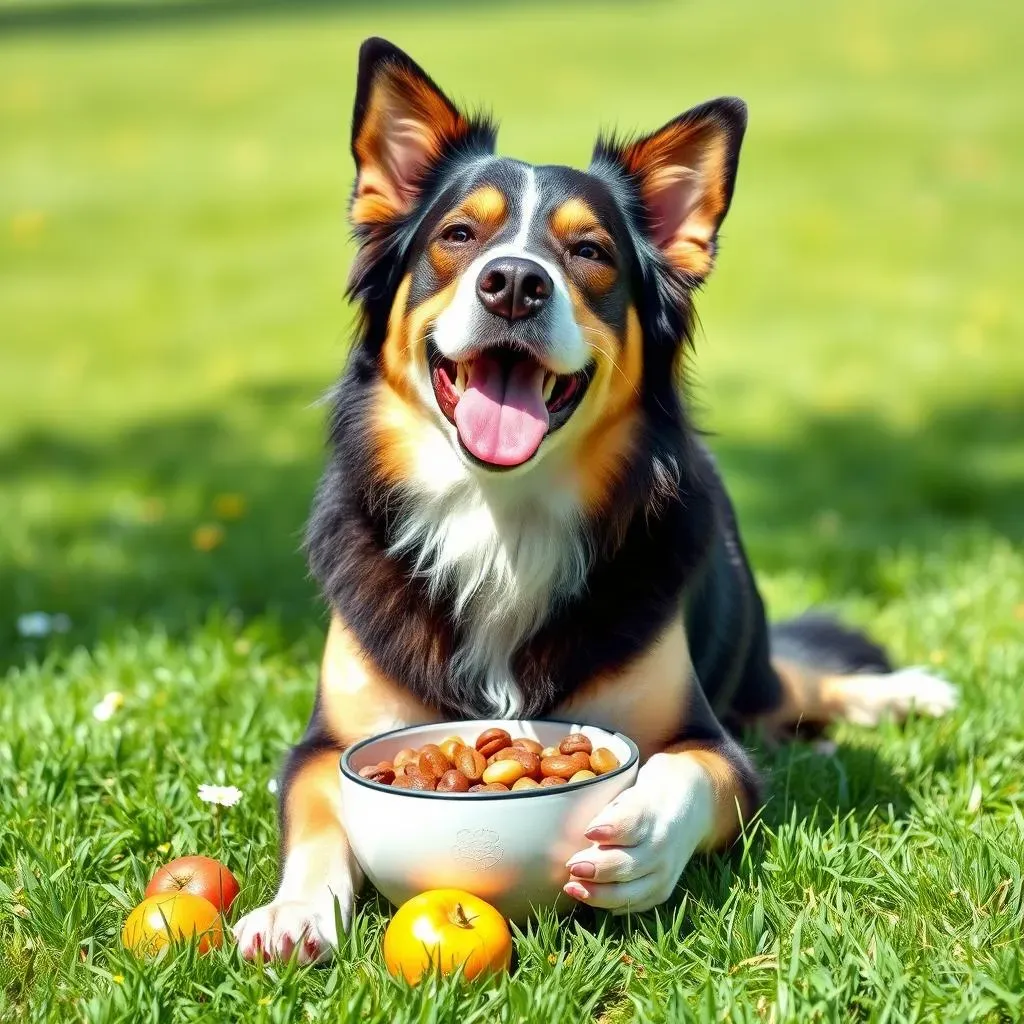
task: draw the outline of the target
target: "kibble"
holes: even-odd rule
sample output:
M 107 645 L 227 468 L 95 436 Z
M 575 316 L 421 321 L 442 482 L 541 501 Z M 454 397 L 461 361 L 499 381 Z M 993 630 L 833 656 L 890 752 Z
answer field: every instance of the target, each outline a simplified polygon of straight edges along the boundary
M 426 745 L 421 751 L 417 760 L 417 767 L 424 774 L 432 774 L 436 779 L 442 776 L 453 766 L 437 745 Z
M 396 777 L 393 765 L 388 762 L 382 762 L 376 765 L 368 766 L 360 770 L 359 775 L 363 778 L 386 785 L 392 784 Z
M 480 782 L 483 772 L 487 766 L 485 757 L 475 749 L 467 746 L 458 751 L 453 759 L 454 766 L 472 782 L 476 783 Z
M 591 741 L 584 735 L 579 733 L 575 733 L 568 736 L 559 743 L 559 751 L 563 754 L 569 755 L 579 752 L 587 753 L 588 757 L 592 750 L 592 746 Z
M 515 738 L 503 728 L 486 729 L 470 744 L 458 736 L 448 736 L 438 744 L 428 743 L 419 748 L 405 748 L 397 752 L 393 759 L 364 767 L 357 772 L 362 778 L 393 788 L 453 795 L 518 792 L 584 783 L 620 768 L 618 757 L 606 747 L 594 749 L 589 738 L 581 733 L 568 734 L 558 744 L 545 747 L 537 741 L 524 737 Z
M 450 762 L 454 763 L 454 758 L 457 751 L 465 746 L 461 738 L 454 735 L 443 740 L 439 745 L 441 751 Z
M 496 728 L 484 731 L 477 739 L 475 745 L 476 750 L 487 759 L 502 749 L 511 745 L 512 737 L 506 730 Z
M 526 774 L 524 767 L 516 760 L 510 759 L 496 762 L 486 768 L 483 774 L 483 782 L 487 784 L 502 783 L 509 787 Z
M 447 792 L 458 793 L 467 792 L 470 787 L 470 783 L 467 777 L 461 772 L 456 769 L 450 769 L 444 773 L 438 781 L 436 787 L 436 792 Z
M 601 775 L 613 770 L 619 766 L 618 758 L 607 748 L 602 747 L 593 751 L 590 756 L 590 767 L 597 775 Z

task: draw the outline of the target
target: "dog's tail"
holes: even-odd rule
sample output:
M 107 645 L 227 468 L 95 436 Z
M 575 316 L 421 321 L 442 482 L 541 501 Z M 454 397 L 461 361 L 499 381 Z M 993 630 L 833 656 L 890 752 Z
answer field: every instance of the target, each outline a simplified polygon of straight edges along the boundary
M 945 715 L 957 705 L 958 691 L 949 682 L 919 666 L 895 670 L 885 650 L 862 633 L 819 613 L 811 613 L 770 627 L 771 661 L 783 688 L 779 708 L 768 716 L 772 725 L 794 728 L 802 724 L 823 725 L 838 719 L 871 726 L 887 715 L 903 720 L 913 711 L 935 717 Z

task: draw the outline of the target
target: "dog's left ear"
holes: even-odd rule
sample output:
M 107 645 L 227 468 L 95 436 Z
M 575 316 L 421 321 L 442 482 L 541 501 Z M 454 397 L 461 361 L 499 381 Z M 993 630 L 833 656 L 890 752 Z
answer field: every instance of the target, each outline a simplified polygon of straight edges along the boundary
M 676 269 L 698 280 L 705 278 L 713 265 L 717 235 L 732 198 L 740 148 L 746 126 L 746 105 L 737 98 L 720 98 L 691 109 L 652 134 L 624 144 L 600 140 L 594 154 L 595 163 L 610 162 L 618 165 L 635 183 L 643 206 L 649 238 Z
M 357 227 L 371 227 L 405 216 L 417 201 L 425 174 L 447 153 L 461 144 L 472 142 L 493 148 L 493 132 L 488 124 L 476 123 L 464 116 L 427 75 L 408 55 L 382 38 L 367 39 L 360 48 L 357 88 L 353 119 L 352 150 L 358 170 L 350 216 Z

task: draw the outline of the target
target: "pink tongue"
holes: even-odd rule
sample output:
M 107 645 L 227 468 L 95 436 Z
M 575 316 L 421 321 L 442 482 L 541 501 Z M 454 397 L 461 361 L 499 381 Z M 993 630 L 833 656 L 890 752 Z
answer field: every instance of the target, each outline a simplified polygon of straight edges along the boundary
M 482 355 L 471 363 L 467 388 L 455 407 L 454 416 L 461 441 L 472 454 L 483 461 L 500 466 L 515 466 L 525 462 L 535 453 L 546 433 L 548 425 L 548 413 L 543 395 L 544 369 L 530 360 L 521 360 L 514 364 L 506 380 L 503 368 L 496 360 Z

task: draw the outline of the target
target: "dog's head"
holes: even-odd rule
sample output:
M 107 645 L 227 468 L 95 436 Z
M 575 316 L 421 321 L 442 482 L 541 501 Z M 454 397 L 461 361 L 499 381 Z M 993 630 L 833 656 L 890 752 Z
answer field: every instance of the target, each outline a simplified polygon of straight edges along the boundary
M 588 171 L 530 164 L 493 155 L 496 130 L 489 121 L 462 113 L 408 56 L 382 40 L 369 40 L 361 50 L 352 143 L 357 173 L 350 215 L 361 246 L 349 284 L 364 313 L 359 352 L 375 378 L 372 417 L 381 473 L 394 484 L 429 477 L 472 476 L 492 488 L 514 479 L 517 489 L 568 487 L 582 509 L 599 510 L 621 478 L 653 466 L 659 439 L 682 434 L 684 413 L 678 394 L 678 368 L 691 328 L 690 295 L 712 269 L 718 231 L 730 203 L 745 120 L 743 102 L 723 98 L 690 110 L 650 136 L 625 141 L 599 140 Z

